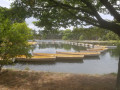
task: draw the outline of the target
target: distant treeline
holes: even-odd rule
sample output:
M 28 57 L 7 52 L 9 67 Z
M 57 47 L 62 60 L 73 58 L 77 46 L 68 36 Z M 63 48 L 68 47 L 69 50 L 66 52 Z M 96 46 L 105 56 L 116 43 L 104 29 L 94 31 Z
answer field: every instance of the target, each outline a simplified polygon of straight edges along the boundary
M 114 33 L 108 30 L 103 29 L 95 27 L 90 27 L 92 28 L 75 28 L 72 30 L 68 29 L 64 30 L 52 30 L 54 31 L 47 30 L 49 31 L 43 30 L 39 30 L 38 33 L 34 30 L 33 31 L 34 35 L 34 39 L 55 39 L 70 40 L 119 40 L 118 34 L 117 36 L 115 33 Z

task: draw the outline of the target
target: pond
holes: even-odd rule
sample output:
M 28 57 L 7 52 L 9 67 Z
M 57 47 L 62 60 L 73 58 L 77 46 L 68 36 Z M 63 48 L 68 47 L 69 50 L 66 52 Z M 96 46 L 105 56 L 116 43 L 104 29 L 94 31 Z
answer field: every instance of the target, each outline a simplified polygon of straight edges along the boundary
M 110 49 L 100 54 L 99 57 L 93 57 L 85 58 L 82 60 L 72 62 L 74 61 L 59 61 L 53 62 L 49 63 L 51 62 L 41 63 L 15 63 L 15 64 L 11 66 L 11 65 L 4 66 L 4 68 L 13 68 L 23 70 L 26 68 L 30 68 L 28 69 L 38 71 L 54 72 L 71 73 L 88 74 L 101 74 L 114 73 L 112 72 L 116 73 L 118 68 L 118 57 L 113 55 L 112 51 L 115 49 Z M 47 40 L 43 42 L 42 40 L 39 40 L 39 44 L 38 44 L 32 47 L 34 48 L 32 52 L 39 53 L 56 53 L 56 51 L 69 52 L 77 52 L 81 50 L 86 50 L 86 47 L 73 45 L 61 43 L 58 42 L 64 42 L 62 41 L 54 41 L 59 43 L 54 43 L 53 39 L 52 41 L 47 41 Z M 42 42 L 44 43 L 41 43 Z

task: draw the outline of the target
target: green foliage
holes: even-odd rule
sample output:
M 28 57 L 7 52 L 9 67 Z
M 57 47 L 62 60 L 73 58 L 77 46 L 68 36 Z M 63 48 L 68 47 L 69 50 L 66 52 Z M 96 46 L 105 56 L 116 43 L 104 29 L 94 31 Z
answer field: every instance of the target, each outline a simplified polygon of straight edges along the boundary
M 33 31 L 34 40 L 35 39 L 61 39 L 63 34 L 63 32 L 59 30 L 50 30 L 52 31 L 48 30 L 39 30 L 37 34 L 36 31 Z
M 68 30 L 63 31 L 63 35 L 62 39 L 64 40 L 68 40 L 72 38 L 71 34 L 72 36 L 72 34 L 70 29 L 66 29 Z
M 10 16 L 6 15 L 6 12 L 10 11 L 9 10 L 5 8 L 0 8 L 0 13 L 1 11 L 0 15 L 1 19 L 0 17 L 0 69 L 1 71 L 1 67 L 6 64 L 9 64 L 13 61 L 10 61 L 16 57 L 16 56 L 21 55 L 25 55 L 30 57 L 31 55 L 28 53 L 30 49 L 30 47 L 27 43 L 29 39 L 31 39 L 32 36 L 31 29 L 28 28 L 26 24 L 27 23 L 12 23 L 15 21 L 12 21 L 12 18 Z
M 2 36 L 1 40 L 2 42 L 0 44 L 1 48 L 0 46 L 0 56 L 4 63 L 6 59 L 7 60 L 8 60 L 13 58 L 19 55 L 23 55 L 30 56 L 30 54 L 28 54 L 28 52 L 30 49 L 30 47 L 27 43 L 27 42 L 31 37 L 32 36 L 31 29 L 29 29 L 25 23 L 16 23 L 12 25 L 11 24 L 11 29 L 6 31 L 6 34 L 5 32 L 3 37 L 2 34 L 4 33 L 0 33 L 0 36 Z
M 40 30 L 37 34 L 36 31 L 33 31 L 34 38 L 37 39 L 55 39 L 70 40 L 119 40 L 119 36 L 113 32 L 112 31 L 108 31 L 108 30 L 96 27 L 92 27 L 88 28 L 75 28 L 72 30 L 68 29 L 59 31 L 60 30 L 51 31 L 47 30 L 49 31 Z
M 119 39 L 118 35 L 114 33 L 114 32 L 99 28 L 95 27 L 90 27 L 92 28 L 75 28 L 72 30 L 67 31 L 69 30 L 65 30 L 62 38 L 64 40 L 119 40 Z
M 27 42 L 27 40 L 28 40 L 32 37 L 32 33 L 30 28 L 27 27 L 26 23 L 14 23 L 11 28 L 7 33 L 9 41 L 10 41 L 14 44 L 18 43 L 16 44 L 23 43 Z
M 119 36 L 111 31 L 109 31 L 106 35 L 107 40 L 119 40 Z
M 84 36 L 82 34 L 79 38 L 79 40 L 84 40 Z
M 68 28 L 66 27 L 72 26 L 89 25 L 91 25 L 106 29 L 110 30 L 118 34 L 119 34 L 120 24 L 119 26 L 120 20 L 120 16 L 117 10 L 119 10 L 119 6 L 117 2 L 120 0 L 19 0 L 15 0 L 13 4 L 12 5 L 13 11 L 15 11 L 17 9 L 21 11 L 21 10 L 23 11 L 23 15 L 20 15 L 22 19 L 23 16 L 23 18 L 32 16 L 38 19 L 38 21 L 33 23 L 36 25 L 36 26 L 44 28 L 44 30 L 56 30 L 61 27 Z M 109 14 L 107 13 L 112 14 L 110 15 L 114 17 L 114 20 L 105 20 L 99 15 L 99 11 L 100 13 Z

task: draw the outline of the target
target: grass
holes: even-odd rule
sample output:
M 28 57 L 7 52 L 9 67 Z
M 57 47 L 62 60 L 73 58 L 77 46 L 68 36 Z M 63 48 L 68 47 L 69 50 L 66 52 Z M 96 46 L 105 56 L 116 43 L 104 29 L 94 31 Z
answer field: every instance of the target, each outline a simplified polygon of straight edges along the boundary
M 25 67 L 24 71 L 25 70 L 30 70 L 29 67 Z
M 117 73 L 113 73 L 115 72 L 109 74 L 116 76 L 117 76 Z
M 89 75 L 71 74 L 59 73 L 43 72 L 39 72 L 29 71 L 23 70 L 25 71 L 11 70 L 4 70 L 4 71 L 0 76 L 0 90 L 115 90 L 115 88 L 116 76 L 112 74 L 104 75 Z

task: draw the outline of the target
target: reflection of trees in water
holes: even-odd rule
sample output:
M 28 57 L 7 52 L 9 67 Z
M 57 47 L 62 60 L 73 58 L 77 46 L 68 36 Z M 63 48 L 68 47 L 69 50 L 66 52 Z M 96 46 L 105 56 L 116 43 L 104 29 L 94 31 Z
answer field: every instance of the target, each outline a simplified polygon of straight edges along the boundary
M 72 46 L 68 44 L 63 44 L 63 48 L 66 50 L 71 50 Z
M 84 63 L 83 59 L 78 59 L 80 60 L 76 59 L 72 60 L 74 59 L 57 59 L 56 62 L 67 63 Z
M 108 50 L 111 56 L 114 57 L 118 57 L 116 50 L 117 49 L 110 49 Z
M 79 52 L 81 50 L 86 50 L 86 48 L 81 46 L 75 46 L 73 45 L 72 47 L 74 50 Z
M 44 61 L 46 62 L 29 62 L 31 61 L 27 62 L 23 62 L 25 61 L 21 62 L 17 61 L 14 63 L 18 63 L 24 65 L 53 65 L 57 62 L 52 61 L 54 62 Z
M 31 45 L 31 50 L 33 51 L 36 47 L 37 49 L 37 45 Z
M 82 59 L 77 60 L 75 59 L 76 60 L 66 59 L 56 59 L 58 60 L 51 62 L 52 61 L 47 61 L 43 62 L 45 61 L 41 62 L 43 61 L 39 62 L 29 62 L 31 61 L 27 62 L 22 61 L 24 62 L 19 61 L 21 62 L 17 61 L 14 63 L 18 63 L 24 65 L 55 65 L 55 64 L 60 62 L 65 63 L 84 63 Z M 7 65 L 6 64 L 6 66 L 7 66 Z M 9 66 L 9 65 L 8 64 L 8 66 Z
M 97 45 L 95 44 L 100 45 L 110 46 L 117 45 L 117 43 L 115 42 L 95 42 L 94 45 Z M 92 42 L 92 44 L 93 44 L 93 43 Z
M 62 46 L 58 44 L 39 44 L 39 49 L 44 49 L 49 48 L 53 48 L 57 49 L 58 48 L 62 48 Z
M 39 47 L 37 48 L 42 49 L 51 48 L 60 49 L 71 50 L 72 49 L 76 51 L 85 50 L 87 49 L 85 47 L 72 45 L 66 44 L 48 44 L 42 43 L 44 44 L 39 44 Z M 35 45 L 34 50 L 36 47 Z

